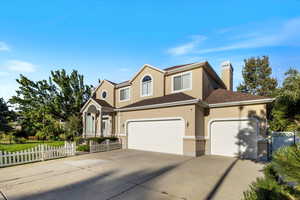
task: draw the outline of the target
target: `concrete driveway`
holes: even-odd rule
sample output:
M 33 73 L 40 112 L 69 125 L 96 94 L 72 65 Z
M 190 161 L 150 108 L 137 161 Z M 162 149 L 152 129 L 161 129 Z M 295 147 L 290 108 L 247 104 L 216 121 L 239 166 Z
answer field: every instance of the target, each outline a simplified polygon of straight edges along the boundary
M 58 199 L 69 200 L 98 199 L 96 200 L 109 199 L 135 200 L 147 199 L 151 200 L 158 199 L 176 199 L 185 200 L 214 199 L 231 200 L 240 199 L 244 190 L 248 188 L 248 184 L 255 180 L 260 175 L 263 165 L 249 161 L 238 160 L 234 158 L 221 157 L 217 156 L 204 156 L 196 158 L 130 150 L 117 150 L 109 152 L 89 154 L 69 158 L 36 163 L 0 169 L 0 190 L 11 200 L 22 199 L 51 200 Z

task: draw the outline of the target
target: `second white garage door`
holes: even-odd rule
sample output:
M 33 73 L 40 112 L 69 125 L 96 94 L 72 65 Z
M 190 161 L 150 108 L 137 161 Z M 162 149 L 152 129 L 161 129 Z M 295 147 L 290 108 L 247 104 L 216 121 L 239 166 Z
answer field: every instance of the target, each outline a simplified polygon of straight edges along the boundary
M 256 121 L 252 120 L 217 120 L 212 122 L 210 126 L 211 148 L 211 154 L 215 155 L 232 156 L 232 157 L 237 156 L 243 157 L 245 158 L 256 159 L 257 155 L 257 127 L 258 125 Z
M 127 132 L 128 136 L 128 148 L 132 149 L 157 152 L 177 154 L 183 155 L 183 138 L 185 126 L 184 125 L 184 121 L 180 119 L 172 119 L 158 120 L 148 119 L 150 120 L 137 121 L 133 121 L 129 122 L 127 126 L 128 130 Z

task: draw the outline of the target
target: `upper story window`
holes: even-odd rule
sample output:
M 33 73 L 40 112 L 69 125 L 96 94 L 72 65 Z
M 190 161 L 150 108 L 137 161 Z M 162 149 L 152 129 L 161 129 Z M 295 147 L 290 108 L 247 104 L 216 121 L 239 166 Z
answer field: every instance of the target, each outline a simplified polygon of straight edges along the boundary
M 104 99 L 107 97 L 107 91 L 102 91 L 102 92 L 101 96 L 103 100 Z
M 145 75 L 147 76 L 144 76 L 141 82 L 141 95 L 142 97 L 147 96 L 151 96 L 152 94 L 153 81 L 151 76 L 149 75 Z
M 128 87 L 120 89 L 120 96 L 119 94 L 120 98 L 120 101 L 126 101 L 130 99 L 130 89 L 131 88 Z
M 180 74 L 176 75 L 175 74 L 172 78 L 172 82 L 173 92 L 178 92 L 187 90 L 191 90 L 192 88 L 192 73 L 190 72 Z

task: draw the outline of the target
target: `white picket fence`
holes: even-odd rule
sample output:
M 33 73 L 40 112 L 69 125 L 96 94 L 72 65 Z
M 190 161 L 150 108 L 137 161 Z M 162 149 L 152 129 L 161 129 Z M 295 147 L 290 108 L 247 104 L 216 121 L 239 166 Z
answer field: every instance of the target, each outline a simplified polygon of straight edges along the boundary
M 58 158 L 64 157 L 71 156 L 75 155 L 76 151 L 76 145 L 75 143 L 71 143 L 65 142 L 65 146 L 50 146 L 46 144 L 41 144 L 33 148 L 15 152 L 0 151 L 0 167 L 12 166 L 15 165 L 33 162 L 48 160 Z
M 120 149 L 122 148 L 122 144 L 119 142 L 112 142 L 106 141 L 106 142 L 102 144 L 98 144 L 91 141 L 90 144 L 90 153 L 101 152 L 109 151 L 114 150 Z

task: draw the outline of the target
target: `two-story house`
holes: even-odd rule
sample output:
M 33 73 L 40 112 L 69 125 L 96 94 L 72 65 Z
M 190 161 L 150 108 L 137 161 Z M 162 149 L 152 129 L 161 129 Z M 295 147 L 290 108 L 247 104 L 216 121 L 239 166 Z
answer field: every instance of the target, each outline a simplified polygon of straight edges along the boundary
M 121 139 L 124 148 L 175 154 L 195 156 L 207 154 L 230 156 L 240 156 L 255 159 L 266 153 L 266 146 L 262 141 L 265 132 L 266 122 L 266 105 L 274 100 L 269 98 L 241 93 L 232 91 L 233 85 L 233 68 L 229 61 L 222 63 L 221 79 L 208 62 L 195 63 L 175 66 L 164 69 L 160 69 L 146 64 L 129 80 L 121 83 L 114 83 L 105 79 L 94 89 L 92 97 L 82 108 L 83 122 L 84 126 L 83 137 L 117 136 Z

